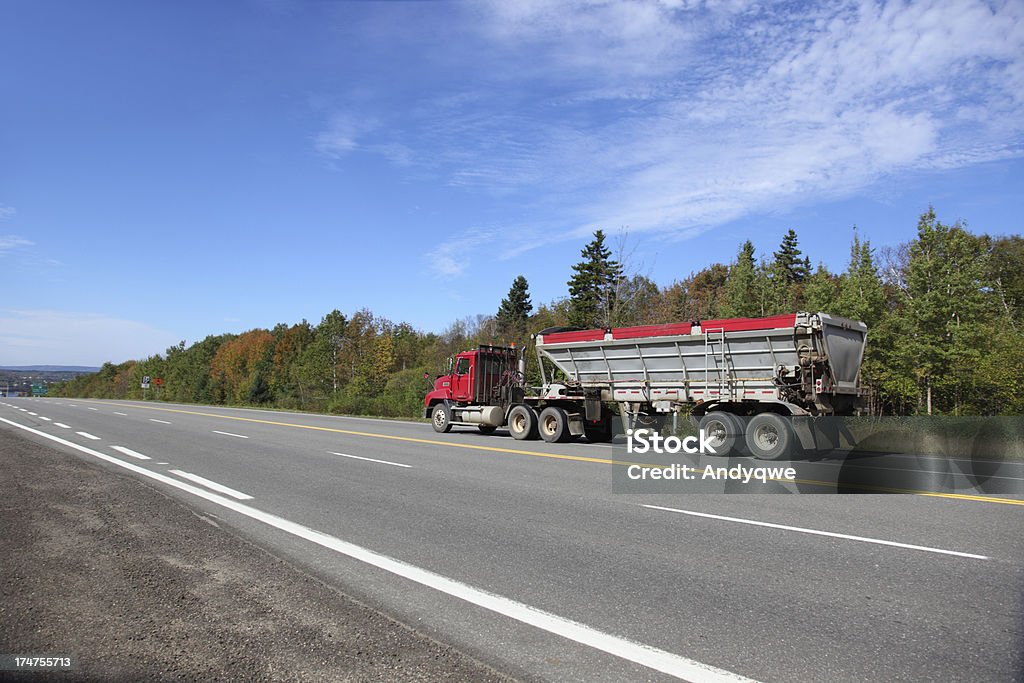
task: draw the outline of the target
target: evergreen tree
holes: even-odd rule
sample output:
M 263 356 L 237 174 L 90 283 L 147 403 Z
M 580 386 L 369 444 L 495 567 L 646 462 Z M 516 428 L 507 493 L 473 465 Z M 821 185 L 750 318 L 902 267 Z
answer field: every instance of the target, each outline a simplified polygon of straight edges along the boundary
M 798 247 L 798 239 L 794 230 L 789 229 L 781 242 L 779 250 L 773 254 L 773 270 L 790 284 L 802 282 L 810 274 L 810 265 L 809 258 L 800 258 L 802 253 Z
M 840 278 L 838 294 L 830 311 L 836 314 L 866 323 L 871 330 L 880 322 L 885 302 L 885 295 L 869 241 L 861 242 L 855 231 L 852 241 L 848 269 Z
M 533 308 L 528 289 L 528 282 L 524 276 L 519 275 L 513 281 L 507 297 L 502 300 L 496 315 L 499 335 L 506 337 L 511 337 L 511 341 L 521 341 L 526 333 L 527 320 L 532 312 Z
M 581 253 L 584 260 L 572 266 L 574 274 L 568 282 L 570 297 L 569 321 L 571 325 L 584 328 L 599 327 L 607 327 L 611 325 L 616 304 L 616 290 L 623 276 L 623 269 L 620 263 L 611 258 L 612 252 L 604 245 L 605 235 L 601 229 L 594 232 L 594 239 L 584 247 Z
M 761 310 L 756 289 L 757 269 L 755 258 L 755 248 L 751 241 L 747 240 L 742 246 L 735 262 L 729 269 L 725 290 L 724 301 L 722 305 L 722 314 L 726 317 L 755 317 L 761 314 Z

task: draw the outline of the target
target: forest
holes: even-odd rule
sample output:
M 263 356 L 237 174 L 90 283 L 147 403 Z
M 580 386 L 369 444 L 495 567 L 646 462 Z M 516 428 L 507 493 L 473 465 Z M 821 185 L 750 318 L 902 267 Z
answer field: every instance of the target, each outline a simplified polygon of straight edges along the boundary
M 51 396 L 143 399 L 142 377 L 162 378 L 163 385 L 146 390 L 145 398 L 172 402 L 257 406 L 348 414 L 405 417 L 421 416 L 422 399 L 430 384 L 423 374 L 436 375 L 454 353 L 480 345 L 516 343 L 527 350 L 529 380 L 536 382 L 540 375 L 530 348 L 530 334 L 551 326 L 609 327 L 734 317 L 758 317 L 802 310 L 820 311 L 864 321 L 870 330 L 861 381 L 866 391 L 865 412 L 875 415 L 1024 415 L 1024 239 L 1020 235 L 998 236 L 971 233 L 963 222 L 945 225 L 931 208 L 920 217 L 915 239 L 898 247 L 876 250 L 853 230 L 848 266 L 835 274 L 800 251 L 798 235 L 790 229 L 776 251 L 759 256 L 750 240 L 740 245 L 731 264 L 715 263 L 663 287 L 629 268 L 629 255 L 612 249 L 602 231 L 596 231 L 568 273 L 566 296 L 534 307 L 525 275 L 515 279 L 494 313 L 458 319 L 442 332 L 424 332 L 364 309 L 347 314 L 333 309 L 316 324 L 305 321 L 235 334 L 213 335 L 190 345 L 183 342 L 149 358 L 104 365 L 99 372 L 50 387 Z

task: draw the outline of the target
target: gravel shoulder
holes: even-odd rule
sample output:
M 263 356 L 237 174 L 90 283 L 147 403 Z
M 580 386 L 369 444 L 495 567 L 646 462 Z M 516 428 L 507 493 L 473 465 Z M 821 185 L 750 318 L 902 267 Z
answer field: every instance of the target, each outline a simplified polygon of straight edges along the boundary
M 0 655 L 72 655 L 77 667 L 71 672 L 0 672 L 0 680 L 132 681 L 151 680 L 347 681 L 508 680 L 491 668 L 364 605 L 214 523 L 147 484 L 4 430 L 0 441 Z

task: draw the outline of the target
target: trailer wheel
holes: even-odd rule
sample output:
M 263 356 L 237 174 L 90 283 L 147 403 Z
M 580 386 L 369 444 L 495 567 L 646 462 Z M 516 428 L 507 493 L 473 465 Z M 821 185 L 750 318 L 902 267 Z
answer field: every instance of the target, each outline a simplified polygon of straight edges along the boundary
M 490 435 L 496 431 L 497 427 L 492 425 L 478 425 L 478 428 L 481 433 L 485 435 Z
M 538 426 L 540 435 L 543 440 L 550 443 L 556 443 L 568 441 L 571 437 L 569 426 L 569 420 L 565 411 L 560 408 L 553 406 L 549 406 L 541 412 Z
M 792 456 L 795 445 L 794 435 L 790 426 L 786 419 L 776 413 L 762 413 L 751 418 L 747 425 L 745 440 L 750 453 L 757 458 L 767 460 L 777 460 Z
M 532 407 L 525 405 L 517 405 L 509 412 L 508 423 L 509 430 L 514 439 L 520 440 L 536 439 L 538 435 L 537 425 L 538 421 L 537 413 Z
M 431 416 L 432 425 L 435 432 L 442 433 L 448 433 L 451 429 L 451 414 L 449 408 L 443 403 L 439 403 L 434 406 Z
M 735 415 L 722 411 L 712 411 L 701 417 L 698 427 L 708 436 L 707 440 L 718 456 L 727 456 L 731 454 L 736 454 L 742 441 L 743 433 L 743 426 L 741 420 Z

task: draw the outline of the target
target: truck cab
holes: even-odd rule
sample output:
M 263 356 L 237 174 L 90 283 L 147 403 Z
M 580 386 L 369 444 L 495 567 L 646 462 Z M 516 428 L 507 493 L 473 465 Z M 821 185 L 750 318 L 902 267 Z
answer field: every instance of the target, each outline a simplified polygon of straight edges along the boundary
M 477 425 L 483 431 L 492 430 L 503 425 L 506 411 L 515 400 L 522 397 L 522 377 L 517 368 L 519 356 L 518 350 L 514 347 L 481 346 L 475 349 L 459 353 L 450 360 L 448 373 L 435 378 L 433 389 L 424 398 L 424 416 L 435 421 L 444 420 L 444 428 L 454 424 Z

